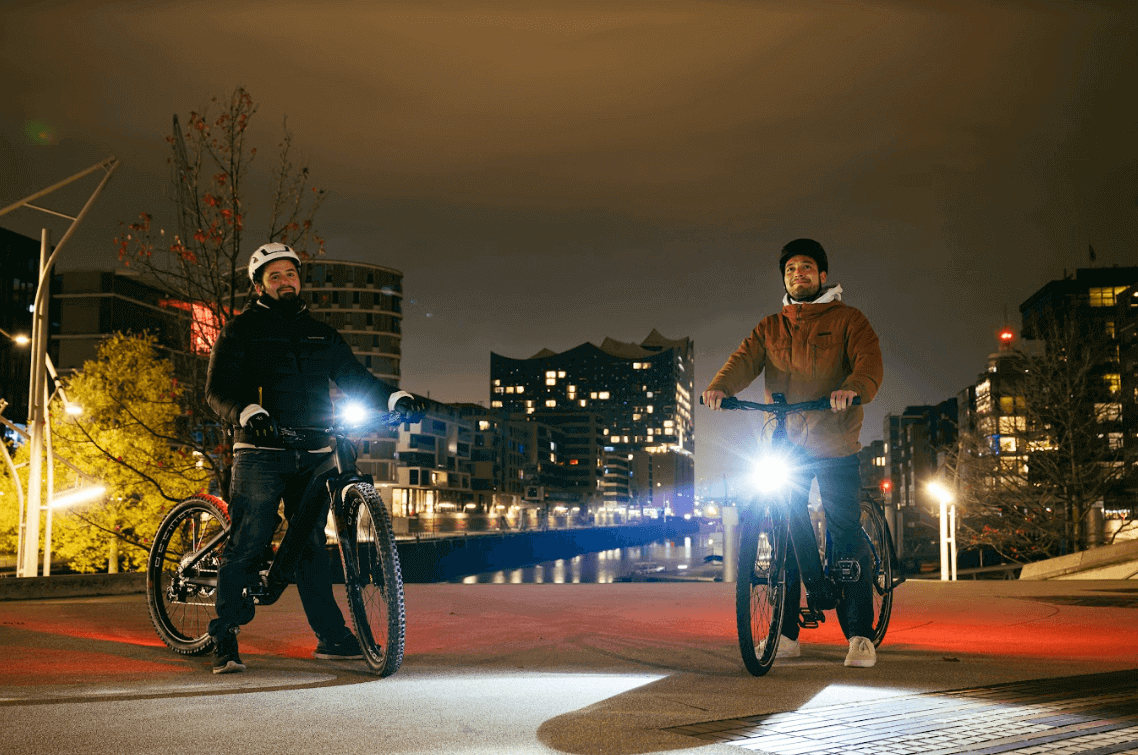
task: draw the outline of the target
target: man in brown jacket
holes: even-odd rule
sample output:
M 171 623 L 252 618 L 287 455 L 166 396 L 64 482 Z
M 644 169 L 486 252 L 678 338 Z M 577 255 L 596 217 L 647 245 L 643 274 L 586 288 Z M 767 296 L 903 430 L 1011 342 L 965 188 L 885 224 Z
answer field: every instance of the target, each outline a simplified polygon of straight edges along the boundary
M 723 398 L 738 394 L 764 372 L 766 401 L 771 402 L 773 393 L 783 393 L 790 404 L 830 396 L 830 412 L 804 412 L 787 426 L 790 441 L 802 448 L 810 464 L 795 478 L 794 506 L 806 506 L 811 482 L 817 478 L 829 533 L 839 558 L 858 558 L 862 565 L 862 581 L 847 586 L 839 606 L 850 644 L 845 666 L 871 667 L 877 658 L 870 638 L 873 618 L 869 563 L 860 529 L 859 437 L 863 418 L 863 407 L 850 404 L 859 395 L 863 404 L 875 398 L 884 370 L 877 336 L 863 313 L 841 302 L 841 285 L 827 285 L 828 261 L 824 248 L 813 239 L 798 239 L 785 245 L 779 261 L 786 293 L 781 311 L 762 320 L 716 375 L 702 396 L 705 404 L 718 411 Z M 786 610 L 776 657 L 798 657 L 801 653 L 797 610 Z M 798 606 L 801 588 L 796 565 L 791 558 L 788 575 L 788 606 Z

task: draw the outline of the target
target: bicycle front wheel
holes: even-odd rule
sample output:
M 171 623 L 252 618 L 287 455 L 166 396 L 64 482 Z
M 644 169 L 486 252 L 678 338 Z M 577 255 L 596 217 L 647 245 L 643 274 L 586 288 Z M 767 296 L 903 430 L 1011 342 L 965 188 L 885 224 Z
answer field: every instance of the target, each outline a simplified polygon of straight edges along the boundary
M 894 549 L 889 527 L 880 508 L 874 502 L 862 500 L 860 517 L 862 533 L 868 543 L 872 558 L 872 580 L 873 621 L 871 639 L 875 646 L 880 645 L 886 633 L 891 615 L 894 584 Z M 841 612 L 839 612 L 839 620 L 845 630 Z
M 209 622 L 216 616 L 215 607 L 217 576 L 221 555 L 228 540 L 229 521 L 226 503 L 212 496 L 196 495 L 181 501 L 164 518 L 155 535 L 148 560 L 146 590 L 149 615 L 158 635 L 169 648 L 182 655 L 200 655 L 212 650 L 212 641 L 208 633 Z
M 754 676 L 763 676 L 773 664 L 779 639 L 786 598 L 786 572 L 785 567 L 788 544 L 788 521 L 772 499 L 759 499 L 750 511 L 745 511 L 742 519 L 736 588 L 737 633 L 741 655 L 747 670 Z
M 402 663 L 404 651 L 405 625 L 404 591 L 395 539 L 389 515 L 378 493 L 369 483 L 354 483 L 343 491 L 340 544 L 348 600 L 358 639 L 369 667 L 379 676 L 386 677 L 396 672 Z

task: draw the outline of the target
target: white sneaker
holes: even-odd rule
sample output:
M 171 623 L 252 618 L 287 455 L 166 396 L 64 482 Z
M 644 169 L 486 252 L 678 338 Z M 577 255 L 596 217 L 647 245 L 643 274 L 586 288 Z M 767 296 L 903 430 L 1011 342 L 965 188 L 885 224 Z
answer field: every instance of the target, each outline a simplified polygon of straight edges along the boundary
M 849 650 L 845 660 L 844 665 L 848 667 L 855 667 L 866 668 L 873 667 L 876 662 L 876 655 L 875 648 L 871 640 L 864 637 L 856 636 L 849 639 Z
M 783 658 L 796 658 L 801 656 L 800 641 L 789 638 L 781 634 L 774 654 L 776 659 Z M 756 648 L 756 657 L 761 657 L 765 650 L 766 641 L 765 639 L 760 642 Z

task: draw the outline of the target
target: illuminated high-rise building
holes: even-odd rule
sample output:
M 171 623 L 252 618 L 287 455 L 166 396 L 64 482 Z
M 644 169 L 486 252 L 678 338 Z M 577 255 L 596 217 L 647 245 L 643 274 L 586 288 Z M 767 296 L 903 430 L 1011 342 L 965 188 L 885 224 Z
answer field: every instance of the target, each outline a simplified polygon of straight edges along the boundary
M 646 491 L 638 506 L 689 514 L 694 504 L 694 347 L 690 338 L 668 339 L 654 329 L 642 343 L 627 343 L 606 338 L 599 347 L 589 342 L 560 353 L 545 349 L 525 360 L 491 354 L 490 399 L 492 408 L 527 416 L 539 422 L 553 423 L 566 416 L 590 414 L 600 415 L 603 438 L 599 459 L 579 459 L 576 464 L 600 465 L 605 505 L 628 506 L 632 490 Z M 645 466 L 632 463 L 635 452 L 674 455 L 676 472 L 668 475 L 666 492 L 662 481 L 650 488 L 646 481 L 631 480 L 625 487 L 615 477 L 622 474 L 632 477 Z

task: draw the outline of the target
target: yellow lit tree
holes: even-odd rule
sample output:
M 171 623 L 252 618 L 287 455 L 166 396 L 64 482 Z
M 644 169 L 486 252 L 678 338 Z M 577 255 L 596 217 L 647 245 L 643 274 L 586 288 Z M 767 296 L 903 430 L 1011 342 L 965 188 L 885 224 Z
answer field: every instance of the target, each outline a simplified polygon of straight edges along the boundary
M 209 474 L 196 455 L 178 440 L 180 423 L 184 421 L 180 387 L 173 373 L 173 364 L 159 355 L 154 337 L 117 334 L 101 343 L 97 357 L 64 382 L 68 400 L 82 409 L 82 415 L 69 415 L 58 396 L 50 407 L 54 452 L 108 489 L 103 500 L 53 511 L 53 556 L 79 572 L 137 570 L 144 566 L 150 541 L 165 511 L 176 501 L 207 486 Z M 16 499 L 10 475 L 4 476 L 5 495 L 0 496 L 0 534 L 14 550 Z M 55 463 L 55 493 L 89 482 L 65 464 Z M 27 444 L 17 452 L 17 463 L 27 458 Z M 26 486 L 27 467 L 20 470 L 21 484 Z

